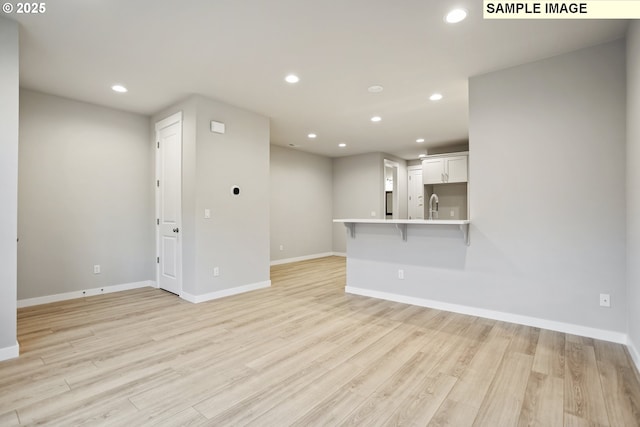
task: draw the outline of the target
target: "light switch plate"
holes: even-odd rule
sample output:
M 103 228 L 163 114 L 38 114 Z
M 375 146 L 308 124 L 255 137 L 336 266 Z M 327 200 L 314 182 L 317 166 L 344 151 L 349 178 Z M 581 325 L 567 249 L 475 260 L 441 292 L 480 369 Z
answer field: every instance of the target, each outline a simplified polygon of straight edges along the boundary
M 204 212 L 204 218 L 207 219 L 211 218 L 211 213 L 210 209 L 205 209 Z

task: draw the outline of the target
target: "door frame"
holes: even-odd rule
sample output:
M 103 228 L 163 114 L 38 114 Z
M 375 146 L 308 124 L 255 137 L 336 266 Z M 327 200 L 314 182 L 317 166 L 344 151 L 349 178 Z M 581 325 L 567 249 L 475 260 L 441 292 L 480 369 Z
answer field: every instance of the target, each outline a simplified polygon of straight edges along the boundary
M 399 163 L 385 158 L 383 162 L 383 190 L 385 190 L 383 196 L 383 211 L 384 213 L 383 218 L 386 218 L 386 207 L 384 206 L 386 203 L 386 190 L 385 186 L 386 180 L 386 168 L 391 168 L 393 171 L 393 178 L 392 211 L 392 219 L 399 219 L 399 187 L 398 183 L 399 173 Z
M 155 123 L 155 131 L 154 140 L 155 166 L 156 166 L 154 183 L 157 183 L 160 178 L 160 173 L 161 167 L 159 151 L 159 132 L 163 129 L 177 123 L 181 125 L 179 130 L 181 150 L 182 152 L 183 138 L 182 126 L 183 112 L 179 111 Z M 160 256 L 160 240 L 161 236 L 160 227 L 158 221 L 160 217 L 160 189 L 158 185 L 154 185 L 155 191 L 155 216 L 156 256 L 157 261 Z M 179 291 L 178 296 L 182 298 L 183 288 L 182 266 L 183 254 L 182 238 L 178 236 L 178 259 L 179 265 L 177 275 L 179 278 Z M 182 227 L 182 155 L 181 153 L 180 166 L 181 173 L 180 192 L 180 207 L 177 214 L 180 227 Z M 156 261 L 156 287 L 160 289 L 160 262 Z

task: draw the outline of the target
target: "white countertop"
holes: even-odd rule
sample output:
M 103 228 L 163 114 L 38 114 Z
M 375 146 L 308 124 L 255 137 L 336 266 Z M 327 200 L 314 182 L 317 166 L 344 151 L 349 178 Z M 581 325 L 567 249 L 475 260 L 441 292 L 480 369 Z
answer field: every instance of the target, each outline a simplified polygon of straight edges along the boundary
M 343 223 L 353 239 L 356 235 L 356 224 L 377 224 L 394 225 L 400 232 L 403 240 L 407 240 L 407 225 L 430 226 L 458 226 L 463 233 L 463 237 L 467 245 L 469 245 L 469 234 L 470 220 L 424 220 L 416 219 L 412 220 L 408 219 L 370 219 L 334 219 L 333 222 L 338 223 Z
M 351 223 L 374 224 L 394 224 L 437 225 L 466 225 L 470 224 L 470 220 L 431 220 L 409 219 L 334 219 L 333 222 L 338 223 Z

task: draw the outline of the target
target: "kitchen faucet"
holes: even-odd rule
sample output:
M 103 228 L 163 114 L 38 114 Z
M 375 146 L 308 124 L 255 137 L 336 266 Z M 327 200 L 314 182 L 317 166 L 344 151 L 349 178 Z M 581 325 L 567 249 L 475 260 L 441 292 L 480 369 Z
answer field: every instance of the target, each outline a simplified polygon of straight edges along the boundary
M 429 201 L 429 220 L 433 220 L 434 218 L 434 213 L 436 220 L 438 217 L 438 209 L 439 199 L 436 193 L 433 193 L 430 198 Z M 433 203 L 435 199 L 435 210 L 433 207 Z

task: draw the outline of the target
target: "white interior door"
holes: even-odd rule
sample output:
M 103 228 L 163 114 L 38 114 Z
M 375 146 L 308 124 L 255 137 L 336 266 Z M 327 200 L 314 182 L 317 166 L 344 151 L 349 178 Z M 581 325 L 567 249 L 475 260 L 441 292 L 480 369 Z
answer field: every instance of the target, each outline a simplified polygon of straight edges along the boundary
M 157 210 L 157 281 L 160 288 L 176 294 L 180 296 L 182 289 L 182 256 L 181 231 L 181 181 L 182 173 L 181 169 L 182 137 L 182 114 L 178 113 L 156 123 L 157 161 L 157 198 L 156 202 Z
M 422 174 L 422 169 L 410 169 L 408 175 L 408 201 L 409 219 L 424 219 L 424 188 Z

